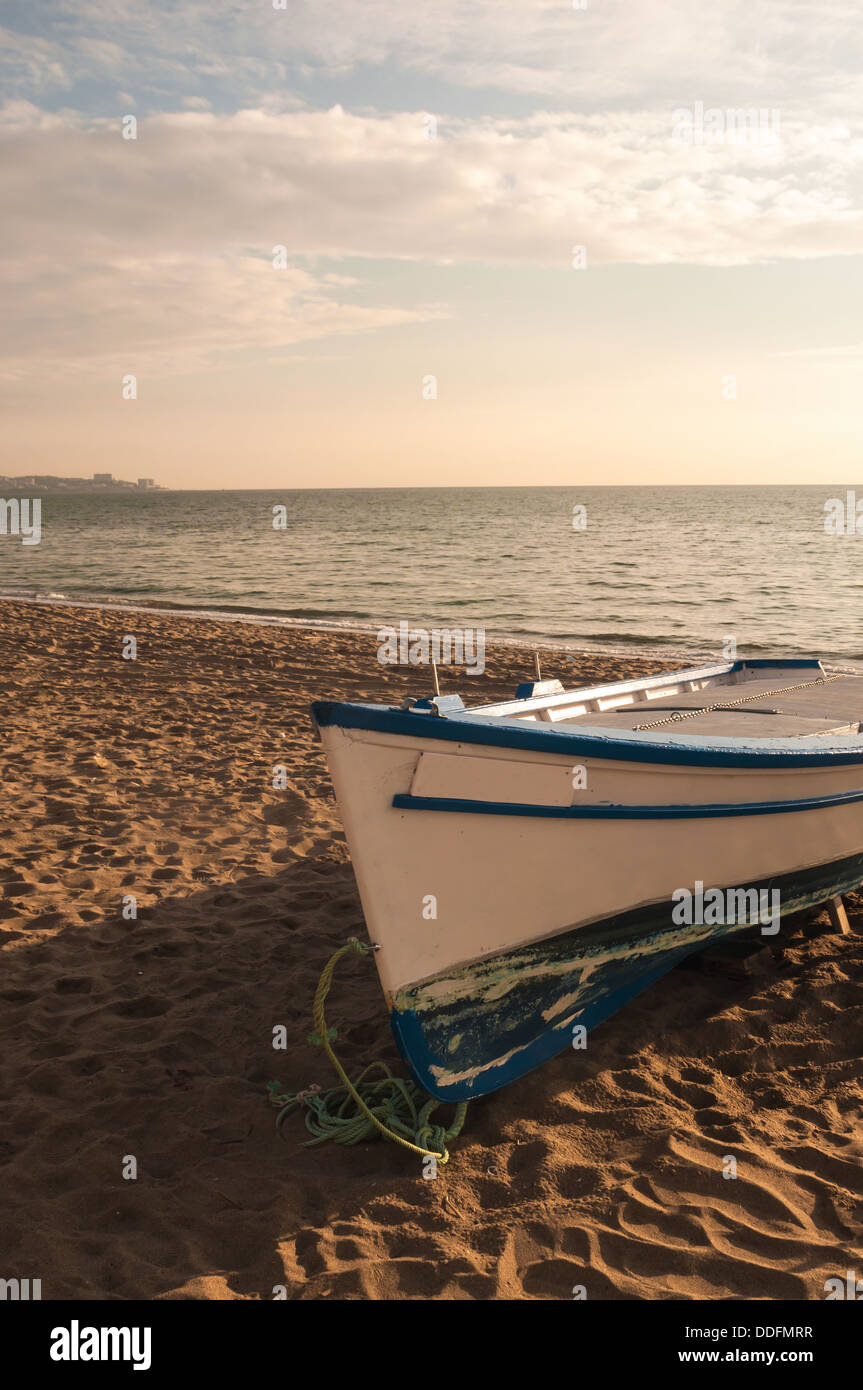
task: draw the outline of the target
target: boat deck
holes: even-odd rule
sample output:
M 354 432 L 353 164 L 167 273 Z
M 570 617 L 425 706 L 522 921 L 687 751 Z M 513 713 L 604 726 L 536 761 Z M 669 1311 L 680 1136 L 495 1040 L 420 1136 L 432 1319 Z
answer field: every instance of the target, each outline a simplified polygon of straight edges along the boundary
M 775 677 L 769 680 L 747 681 L 738 686 L 712 685 L 705 689 L 642 701 L 599 712 L 589 711 L 557 722 L 632 730 L 678 713 L 690 715 L 685 720 L 664 722 L 660 727 L 674 733 L 676 725 L 693 734 L 719 734 L 748 738 L 803 736 L 860 732 L 863 719 L 863 677 L 846 677 L 825 685 L 799 689 L 771 695 L 778 683 Z M 745 695 L 747 703 L 709 712 L 709 705 L 733 701 Z
M 776 663 L 765 668 L 741 664 L 672 673 L 659 677 L 567 691 L 557 681 L 525 686 L 518 701 L 482 708 L 475 713 L 546 725 L 701 736 L 716 736 L 752 739 L 853 735 L 863 732 L 863 674 L 848 674 L 826 671 L 816 663 Z

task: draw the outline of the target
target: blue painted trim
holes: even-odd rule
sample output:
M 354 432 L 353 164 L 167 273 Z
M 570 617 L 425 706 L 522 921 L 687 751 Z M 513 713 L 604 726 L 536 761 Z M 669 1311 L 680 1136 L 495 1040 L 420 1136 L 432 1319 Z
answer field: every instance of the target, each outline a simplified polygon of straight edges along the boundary
M 627 986 L 606 996 L 581 1012 L 548 1029 L 526 1047 L 519 1049 L 514 1057 L 486 1071 L 475 1085 L 464 1083 L 443 1086 L 432 1068 L 440 1066 L 440 1060 L 429 1049 L 421 1020 L 414 1011 L 392 1011 L 390 1017 L 391 1028 L 402 1056 L 425 1091 L 436 1098 L 455 1103 L 493 1092 L 519 1078 L 570 1046 L 574 1026 L 583 1025 L 588 1032 L 665 975 L 675 962 L 666 958 L 660 966 Z M 677 953 L 682 960 L 689 952 Z
M 863 764 L 863 743 L 832 744 L 822 735 L 800 738 L 761 740 L 728 738 L 720 744 L 706 737 L 693 736 L 673 742 L 666 736 L 649 733 L 618 734 L 602 729 L 568 732 L 552 725 L 545 728 L 483 717 L 481 710 L 469 709 L 456 716 L 435 717 L 378 705 L 321 701 L 312 706 L 313 716 L 319 727 L 357 728 L 420 739 L 528 750 L 570 756 L 642 763 L 729 767 L 807 767 Z
M 863 801 L 863 789 L 823 796 L 781 801 L 712 804 L 576 805 L 565 807 L 526 803 L 511 803 L 452 798 L 415 796 L 408 794 L 395 794 L 391 804 L 398 809 L 558 819 L 623 820 L 677 820 L 778 814 L 821 809 L 833 806 Z
M 803 668 L 808 669 L 821 667 L 821 660 L 814 658 L 747 658 L 736 660 L 730 668 L 734 673 L 746 669 L 780 667 L 795 669 Z

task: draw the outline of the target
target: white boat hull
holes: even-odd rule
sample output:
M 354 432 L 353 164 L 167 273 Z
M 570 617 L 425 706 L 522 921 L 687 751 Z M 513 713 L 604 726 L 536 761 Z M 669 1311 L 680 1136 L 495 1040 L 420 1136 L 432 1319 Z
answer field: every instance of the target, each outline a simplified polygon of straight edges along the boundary
M 717 921 L 715 911 L 703 911 L 703 920 L 680 921 L 682 889 L 691 891 L 698 915 L 697 884 L 705 890 L 747 888 L 776 894 L 777 911 L 785 916 L 863 883 L 863 750 L 859 736 L 847 735 L 835 758 L 822 756 L 837 745 L 812 738 L 777 740 L 759 756 L 748 740 L 726 740 L 724 760 L 715 741 L 654 734 L 616 739 L 580 726 L 579 738 L 469 711 L 452 718 L 395 710 L 373 717 L 373 707 L 320 705 L 316 710 L 394 1032 L 422 1085 L 441 1098 L 458 1100 L 496 1089 L 569 1043 L 574 1025 L 592 1026 L 694 949 L 715 938 L 753 925 L 748 917 Z M 773 919 L 755 925 L 773 936 Z

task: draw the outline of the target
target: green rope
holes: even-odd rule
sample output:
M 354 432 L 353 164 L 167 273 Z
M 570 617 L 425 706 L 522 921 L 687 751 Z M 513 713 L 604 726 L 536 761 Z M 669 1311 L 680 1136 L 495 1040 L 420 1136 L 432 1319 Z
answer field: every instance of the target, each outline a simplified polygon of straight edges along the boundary
M 361 955 L 371 955 L 369 949 L 354 937 L 329 959 L 322 973 L 315 997 L 314 1018 L 316 1031 L 309 1040 L 323 1046 L 343 1084 L 326 1091 L 313 1088 L 296 1093 L 283 1092 L 278 1082 L 268 1083 L 269 1101 L 281 1107 L 275 1123 L 279 1131 L 286 1116 L 298 1107 L 306 1106 L 305 1123 L 312 1137 L 304 1143 L 306 1147 L 315 1147 L 329 1141 L 350 1146 L 381 1136 L 410 1150 L 446 1163 L 449 1158 L 447 1145 L 461 1133 L 467 1110 L 467 1102 L 457 1104 L 450 1128 L 432 1122 L 431 1116 L 441 1102 L 428 1096 L 412 1081 L 393 1076 L 384 1062 L 374 1062 L 363 1071 L 355 1084 L 351 1082 L 330 1045 L 337 1031 L 327 1027 L 323 1009 L 335 968 L 341 957 L 351 952 Z M 384 1073 L 376 1081 L 364 1079 L 376 1069 Z

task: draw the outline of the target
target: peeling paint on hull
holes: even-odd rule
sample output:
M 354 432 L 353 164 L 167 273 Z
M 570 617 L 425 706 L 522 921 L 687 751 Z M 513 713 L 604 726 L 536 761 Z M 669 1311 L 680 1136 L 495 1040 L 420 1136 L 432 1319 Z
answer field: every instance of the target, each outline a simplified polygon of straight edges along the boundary
M 418 1080 L 430 1094 L 449 1101 L 467 1100 L 493 1091 L 518 1078 L 569 1045 L 574 1024 L 595 1027 L 691 953 L 711 942 L 751 928 L 750 924 L 678 926 L 671 923 L 671 902 L 667 900 L 568 930 L 550 938 L 464 965 L 402 990 L 394 997 L 391 1021 L 398 1046 Z M 780 892 L 783 917 L 805 909 L 863 884 L 863 853 L 759 882 L 728 886 Z

